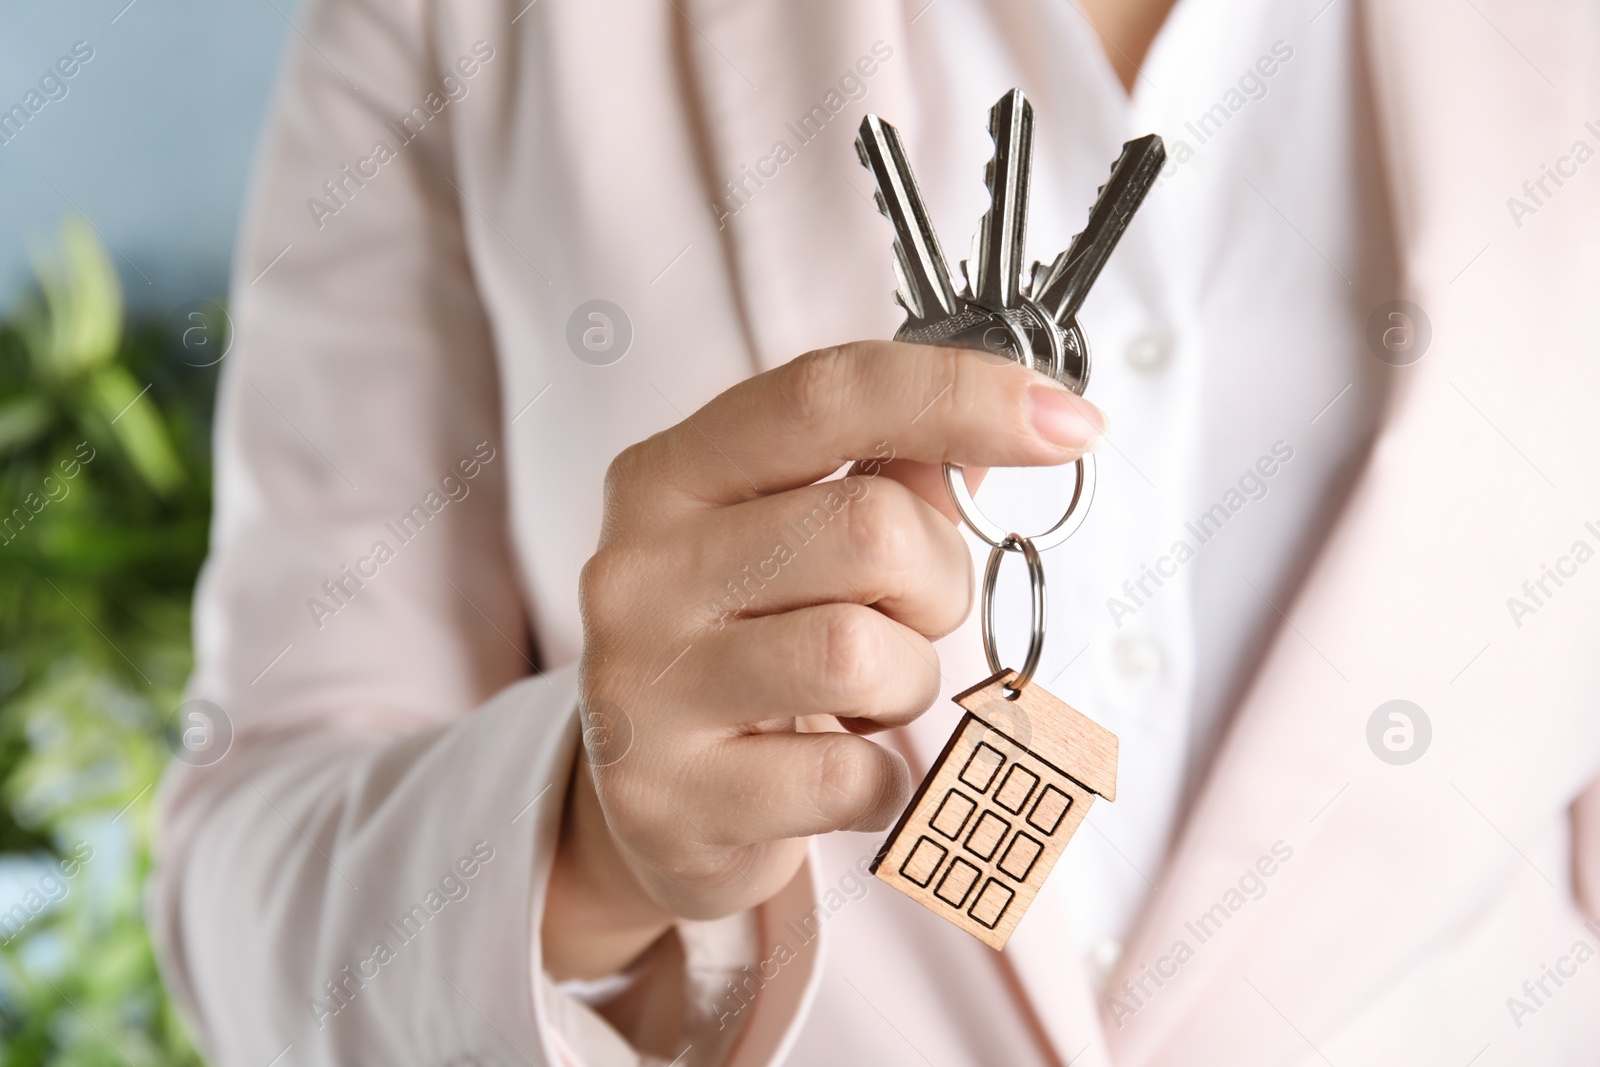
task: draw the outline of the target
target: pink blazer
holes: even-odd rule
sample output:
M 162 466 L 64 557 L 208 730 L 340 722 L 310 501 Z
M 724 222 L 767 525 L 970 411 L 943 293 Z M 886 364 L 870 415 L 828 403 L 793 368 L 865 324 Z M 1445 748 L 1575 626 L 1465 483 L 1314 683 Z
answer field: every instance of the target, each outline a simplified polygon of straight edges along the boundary
M 235 737 L 224 759 L 169 776 L 153 915 L 168 976 L 218 1065 L 572 1063 L 557 1000 L 540 991 L 536 930 L 575 739 L 578 571 L 595 544 L 608 459 L 748 375 L 830 342 L 890 334 L 897 324 L 885 233 L 849 147 L 863 109 L 894 116 L 915 144 L 919 119 L 904 63 L 910 6 L 888 0 L 597 2 L 312 0 L 288 63 L 236 264 L 235 336 L 221 400 L 216 538 L 198 602 L 196 695 L 223 708 Z M 999 955 L 883 886 L 852 875 L 878 838 L 842 834 L 816 841 L 808 870 L 760 912 L 761 960 L 717 1008 L 743 1026 L 732 1062 L 1116 1065 L 1571 1065 L 1600 1063 L 1600 868 L 1600 562 L 1600 433 L 1600 6 L 1572 2 L 1395 0 L 1360 7 L 1407 296 L 1431 316 L 1432 349 L 1401 370 L 1364 473 L 1285 615 L 1104 996 L 1095 994 L 1053 909 L 1037 905 Z M 869 88 L 725 216 L 721 193 L 881 41 Z M 1365 740 L 1368 715 L 1395 697 L 1416 701 L 1434 723 L 1431 751 L 1404 768 L 1376 761 Z M 566 341 L 573 308 L 598 297 L 624 307 L 634 334 L 625 359 L 606 367 L 579 361 Z M 893 741 L 925 767 L 951 729 L 956 709 L 944 702 Z M 986 675 L 970 626 L 941 647 L 955 689 Z

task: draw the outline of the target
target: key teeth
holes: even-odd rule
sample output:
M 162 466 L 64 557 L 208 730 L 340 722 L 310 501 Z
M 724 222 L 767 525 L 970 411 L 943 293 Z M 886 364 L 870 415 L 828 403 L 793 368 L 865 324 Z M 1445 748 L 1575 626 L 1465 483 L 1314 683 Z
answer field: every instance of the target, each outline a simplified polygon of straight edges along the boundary
M 894 268 L 898 284 L 895 294 L 896 301 L 905 311 L 909 319 L 920 322 L 926 315 L 914 295 L 914 288 L 907 277 L 904 257 L 897 240 L 894 261 Z
M 908 254 L 898 234 L 892 240 L 894 269 L 899 287 L 895 294 L 896 301 L 906 312 L 911 319 L 919 320 L 924 316 L 919 303 L 913 296 L 914 288 L 906 274 L 906 263 Z M 892 217 L 886 200 L 881 191 L 874 189 L 874 201 L 880 214 L 892 222 Z
M 908 299 L 909 285 L 902 266 L 906 253 L 897 234 L 893 239 L 894 258 L 893 262 L 897 281 L 901 287 L 894 292 L 895 300 L 913 320 L 920 317 L 913 300 Z M 873 200 L 880 214 L 892 222 L 892 217 L 886 200 L 881 190 L 875 187 L 873 195 Z M 863 163 L 870 171 L 871 165 L 864 145 L 858 137 L 857 147 Z
M 972 271 L 969 275 L 970 299 L 1013 308 L 1025 289 L 1020 260 L 1025 239 L 1028 184 L 1030 179 L 1033 120 L 1033 107 L 1021 90 L 1015 87 L 1000 97 L 989 110 L 988 131 L 994 148 L 982 172 L 990 200 L 973 243 Z M 1001 174 L 1001 162 L 1007 160 L 1016 173 Z M 1016 196 L 1005 198 L 1004 206 L 997 203 L 1007 192 Z
M 893 224 L 896 271 L 900 289 L 900 303 L 914 320 L 920 321 L 939 312 L 954 315 L 958 298 L 924 204 L 896 128 L 870 112 L 861 121 L 856 142 L 858 158 L 873 175 L 877 208 Z M 885 181 L 896 187 L 886 193 Z
M 870 113 L 864 117 L 854 145 L 860 165 L 876 177 L 869 150 L 866 143 L 866 135 L 877 116 Z M 890 217 L 888 207 L 880 189 L 877 188 L 875 180 L 873 197 L 878 209 L 886 218 Z
M 992 106 L 989 113 L 988 130 L 993 148 L 990 156 L 985 165 L 984 172 L 984 181 L 986 189 L 993 195 L 996 169 L 1000 152 L 1000 144 L 999 125 L 1001 104 L 1004 98 Z
M 1033 299 L 1036 292 L 1042 292 L 1044 280 L 1048 272 L 1048 265 L 1036 259 L 1024 275 L 1019 285 L 1020 295 L 1027 299 Z
M 1097 211 L 1101 208 L 1107 188 L 1128 162 L 1131 155 L 1139 153 L 1145 156 L 1138 167 L 1138 172 L 1157 171 L 1164 165 L 1166 155 L 1164 142 L 1158 134 L 1151 133 L 1124 143 L 1121 151 L 1110 167 L 1106 181 L 1099 187 L 1084 228 L 1074 235 L 1067 248 L 1058 255 L 1042 277 L 1036 275 L 1032 298 L 1044 302 L 1049 295 L 1049 289 L 1076 268 L 1083 255 L 1073 257 L 1074 250 L 1078 248 L 1080 240 L 1094 222 Z M 1064 287 L 1051 302 L 1058 306 L 1045 308 L 1063 327 L 1076 313 L 1067 309 L 1069 293 Z M 1129 215 L 1141 205 L 1153 183 L 1153 177 L 1146 181 L 1129 211 Z M 1092 268 L 1097 275 L 1100 266 Z M 1113 241 L 1113 249 L 1120 233 Z
M 1001 97 L 990 109 L 987 129 L 993 146 L 993 151 L 985 165 L 984 174 L 985 187 L 993 197 L 996 173 L 1001 147 L 1000 125 L 1003 108 L 1007 100 L 1015 96 L 1021 99 L 1018 113 L 1022 114 L 1024 110 L 1031 111 L 1031 105 L 1022 94 L 1020 90 L 1014 88 Z
M 1150 134 L 1124 143 L 1118 157 L 1113 162 L 1108 171 L 1107 178 L 1096 190 L 1096 200 L 1100 198 L 1118 168 L 1131 153 L 1141 148 L 1153 138 L 1156 142 L 1157 151 L 1155 155 L 1157 170 L 1165 162 L 1165 152 L 1164 143 L 1157 134 Z
M 867 113 L 858 127 L 858 134 L 854 141 L 854 145 L 859 163 L 871 173 L 872 167 L 867 141 L 872 132 L 874 124 L 878 118 L 875 114 Z
M 1021 116 L 1031 112 L 1032 108 L 1024 93 L 1018 88 L 1013 88 L 1005 93 L 991 108 L 989 112 L 988 130 L 992 138 L 998 143 L 1000 120 L 1007 102 L 1012 102 L 1016 113 Z

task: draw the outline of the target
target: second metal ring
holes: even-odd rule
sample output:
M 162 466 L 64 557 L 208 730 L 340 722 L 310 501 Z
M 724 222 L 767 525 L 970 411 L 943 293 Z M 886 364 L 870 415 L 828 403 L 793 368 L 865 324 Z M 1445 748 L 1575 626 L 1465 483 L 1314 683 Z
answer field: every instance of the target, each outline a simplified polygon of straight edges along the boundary
M 1031 539 L 1010 534 L 1005 536 L 991 550 L 985 571 L 981 607 L 981 631 L 984 650 L 990 669 L 997 673 L 1005 669 L 999 657 L 994 631 L 994 601 L 1001 562 L 1008 551 L 1020 551 L 1026 560 L 1029 572 L 1032 615 L 1031 633 L 1027 655 L 1021 668 L 1008 688 L 1019 692 L 1028 684 L 1036 670 L 1042 654 L 1046 624 L 1046 602 L 1045 575 L 1039 551 Z

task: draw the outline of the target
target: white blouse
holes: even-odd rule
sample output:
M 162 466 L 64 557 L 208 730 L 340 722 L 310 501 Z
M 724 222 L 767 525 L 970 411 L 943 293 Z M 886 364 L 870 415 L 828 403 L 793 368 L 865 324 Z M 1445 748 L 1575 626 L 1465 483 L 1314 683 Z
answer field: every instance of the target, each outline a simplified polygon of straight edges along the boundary
M 1096 805 L 1035 906 L 1066 909 L 1076 940 L 1103 978 L 1161 870 L 1185 809 L 1269 636 L 1277 627 L 1376 427 L 1382 364 L 1365 349 L 1363 324 L 1392 268 L 1352 4 L 1334 4 L 1319 14 L 1288 0 L 1180 0 L 1150 50 L 1130 94 L 1123 90 L 1090 23 L 1072 2 L 907 2 L 920 10 L 910 44 L 926 136 L 908 148 L 950 259 L 963 257 L 987 200 L 981 170 L 992 148 L 986 132 L 987 106 L 1014 84 L 1027 92 L 1037 112 L 1028 257 L 1049 261 L 1077 232 L 1123 141 L 1155 130 L 1166 139 L 1168 165 L 1090 295 L 1080 317 L 1095 359 L 1087 394 L 1111 421 L 1090 518 L 1068 544 L 1045 554 L 1051 626 L 1038 680 L 1120 736 L 1119 800 Z M 1043 529 L 1058 515 L 1070 468 L 1055 472 L 995 471 L 978 502 L 1008 528 Z M 1001 647 L 1024 647 L 1028 592 L 1020 568 L 1001 572 Z

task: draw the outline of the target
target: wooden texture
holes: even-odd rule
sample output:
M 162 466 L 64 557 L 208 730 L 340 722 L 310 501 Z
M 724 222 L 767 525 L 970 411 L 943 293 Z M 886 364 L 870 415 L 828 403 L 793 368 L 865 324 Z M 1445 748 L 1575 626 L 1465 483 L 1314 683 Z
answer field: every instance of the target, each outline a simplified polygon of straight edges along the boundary
M 884 845 L 873 867 L 876 876 L 996 949 L 1002 949 L 1098 794 L 1114 801 L 1117 752 L 1117 737 L 1036 685 L 1030 683 L 1014 701 L 1006 699 L 1004 687 L 1015 672 L 1004 671 L 954 698 L 967 712 Z

